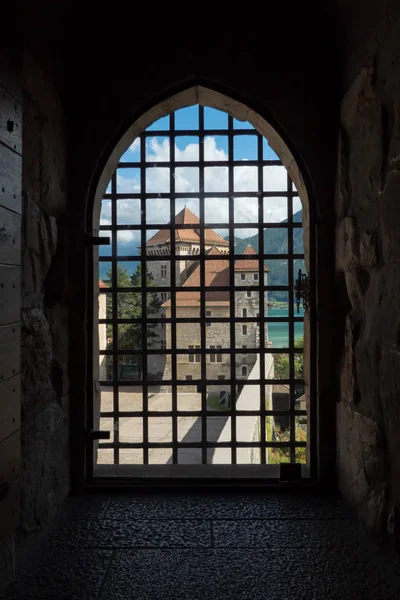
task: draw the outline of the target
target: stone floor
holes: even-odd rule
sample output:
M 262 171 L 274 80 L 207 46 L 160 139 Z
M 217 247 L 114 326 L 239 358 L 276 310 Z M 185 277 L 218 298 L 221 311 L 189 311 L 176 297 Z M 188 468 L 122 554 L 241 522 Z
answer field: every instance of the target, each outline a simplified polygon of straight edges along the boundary
M 340 502 L 326 497 L 298 496 L 267 492 L 263 495 L 165 495 L 99 495 L 68 499 L 62 517 L 45 543 L 26 559 L 19 572 L 18 581 L 2 596 L 0 600 L 131 600 L 135 599 L 236 600 L 334 600 L 356 599 L 365 600 L 392 600 L 400 598 L 400 575 L 396 565 L 382 555 L 369 543 Z

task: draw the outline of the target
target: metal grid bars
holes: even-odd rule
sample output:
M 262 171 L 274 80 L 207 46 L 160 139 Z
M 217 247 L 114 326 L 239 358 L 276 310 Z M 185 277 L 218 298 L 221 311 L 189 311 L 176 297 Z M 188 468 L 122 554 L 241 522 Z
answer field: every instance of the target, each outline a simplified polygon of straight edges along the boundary
M 99 463 L 148 465 L 157 464 L 268 464 L 306 462 L 307 422 L 303 368 L 303 315 L 294 312 L 294 284 L 298 268 L 304 269 L 300 200 L 286 171 L 263 137 L 254 128 L 218 111 L 197 105 L 162 118 L 142 133 L 123 156 L 103 198 L 100 221 L 101 235 L 111 237 L 111 245 L 99 247 L 99 335 L 100 429 L 111 431 L 110 440 L 98 442 Z

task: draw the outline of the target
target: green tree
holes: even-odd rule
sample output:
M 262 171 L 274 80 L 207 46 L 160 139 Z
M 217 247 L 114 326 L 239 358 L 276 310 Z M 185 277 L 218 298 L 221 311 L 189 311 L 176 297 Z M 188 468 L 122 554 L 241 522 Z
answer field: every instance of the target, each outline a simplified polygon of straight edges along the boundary
M 120 265 L 117 265 L 117 284 L 119 288 L 138 288 L 134 291 L 119 292 L 115 294 L 108 294 L 106 304 L 107 318 L 113 318 L 113 302 L 116 298 L 116 318 L 121 319 L 137 319 L 142 317 L 142 311 L 146 310 L 143 306 L 141 287 L 142 282 L 141 275 L 141 267 L 140 262 L 135 272 L 129 275 L 128 270 Z M 118 349 L 128 351 L 140 351 L 142 347 L 142 335 L 147 335 L 147 345 L 150 346 L 158 336 L 156 330 L 157 325 L 146 324 L 146 332 L 142 332 L 142 323 L 118 323 L 117 327 L 118 333 Z M 147 317 L 155 316 L 159 312 L 161 305 L 158 295 L 153 293 L 147 304 Z M 141 356 L 136 356 L 133 360 L 132 356 L 123 355 L 119 357 L 119 366 L 134 363 L 137 367 L 138 376 L 141 371 Z M 113 336 L 113 325 L 109 324 L 107 328 L 107 350 L 115 347 Z M 112 288 L 112 268 L 107 273 L 104 282 Z M 149 273 L 146 279 L 146 285 L 150 287 L 154 286 L 154 279 Z M 108 370 L 112 371 L 111 362 Z
M 146 305 L 146 313 L 148 318 L 155 317 L 156 315 L 160 315 L 160 310 L 162 303 L 157 293 L 147 292 Z M 158 337 L 156 324 L 147 323 L 146 327 L 147 347 L 151 347 Z M 133 287 L 142 288 L 142 276 L 141 263 L 139 263 L 135 272 L 131 276 L 131 281 L 130 285 Z M 143 308 L 141 292 L 135 294 L 134 307 L 133 312 L 141 317 Z M 146 277 L 146 285 L 148 289 L 155 286 L 154 278 L 151 273 L 148 273 Z
M 285 354 L 276 354 L 274 357 L 274 375 L 275 379 L 288 379 L 290 374 L 289 365 L 289 355 Z M 294 361 L 295 379 L 304 379 L 304 367 L 303 354 L 295 353 L 294 357 Z M 294 346 L 296 348 L 303 348 L 304 344 L 304 336 L 295 341 Z
M 274 369 L 275 379 L 289 379 L 289 355 L 285 354 L 276 354 L 274 357 Z M 285 448 L 268 448 L 268 460 L 270 464 L 278 464 L 284 462 L 290 462 L 290 450 Z M 294 374 L 296 379 L 304 380 L 304 370 L 303 353 L 294 353 Z M 286 442 L 290 442 L 290 428 L 284 429 L 275 428 L 275 441 Z M 296 441 L 307 441 L 307 433 L 306 426 L 302 428 L 300 421 L 300 417 L 296 417 L 298 421 L 296 428 Z M 306 448 L 298 447 L 295 450 L 295 461 L 301 463 L 306 463 Z M 268 439 L 272 441 L 272 417 L 266 417 L 266 422 Z M 296 398 L 300 396 L 304 393 L 304 386 L 300 384 L 295 387 Z M 294 349 L 304 347 L 304 336 L 294 342 Z

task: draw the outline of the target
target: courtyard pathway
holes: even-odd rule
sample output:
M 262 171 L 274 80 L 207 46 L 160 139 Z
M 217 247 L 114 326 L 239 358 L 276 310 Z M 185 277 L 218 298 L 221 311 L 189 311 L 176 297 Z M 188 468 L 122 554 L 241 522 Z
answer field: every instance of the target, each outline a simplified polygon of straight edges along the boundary
M 141 417 L 125 417 L 119 420 L 119 441 L 124 442 L 143 442 L 143 421 Z M 177 419 L 178 441 L 191 442 L 201 442 L 201 418 L 197 417 L 183 416 Z M 149 417 L 149 442 L 172 442 L 172 417 L 159 416 L 161 417 Z M 142 391 L 133 392 L 128 388 L 121 388 L 119 392 L 119 411 L 142 411 Z M 172 407 L 171 394 L 154 391 L 150 387 L 148 404 L 151 411 L 170 411 Z M 201 395 L 196 392 L 178 393 L 178 410 L 187 411 L 196 411 L 201 409 Z M 217 441 L 227 421 L 227 415 L 207 417 L 207 437 L 209 442 Z M 202 460 L 201 448 L 184 448 L 178 450 L 178 464 L 201 464 Z M 172 464 L 172 450 L 167 448 L 150 448 L 149 453 L 149 464 Z M 142 464 L 142 451 L 135 449 L 120 449 L 120 464 Z M 101 394 L 101 411 L 113 411 L 113 391 L 103 390 Z M 98 464 L 113 464 L 113 449 L 104 449 L 98 451 Z M 111 432 L 111 439 L 113 439 L 114 430 L 112 418 L 101 418 L 100 428 Z M 212 460 L 214 449 L 209 448 L 207 461 L 210 465 Z

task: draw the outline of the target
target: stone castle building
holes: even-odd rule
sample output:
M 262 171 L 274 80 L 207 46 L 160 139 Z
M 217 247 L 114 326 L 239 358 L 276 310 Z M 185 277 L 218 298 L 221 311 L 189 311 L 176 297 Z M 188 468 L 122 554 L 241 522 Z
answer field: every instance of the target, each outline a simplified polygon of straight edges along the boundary
M 194 287 L 201 287 L 200 262 L 196 257 L 200 252 L 200 230 L 195 226 L 200 223 L 199 219 L 190 209 L 184 208 L 175 218 L 176 224 L 193 225 L 193 228 L 175 229 L 175 254 L 185 258 L 176 261 L 175 273 L 177 286 L 183 289 L 176 293 L 176 318 L 200 318 L 200 292 L 190 290 Z M 230 244 L 212 229 L 205 229 L 205 255 L 221 257 L 205 261 L 205 287 L 210 288 L 218 286 L 228 286 L 232 283 L 237 286 L 259 286 L 259 266 L 258 259 L 248 259 L 248 255 L 257 254 L 252 246 L 247 246 L 244 252 L 245 258 L 236 260 L 234 267 L 234 282 L 230 282 L 228 253 Z M 171 318 L 170 281 L 170 259 L 171 250 L 170 229 L 159 231 L 147 241 L 146 248 L 147 255 L 160 255 L 160 260 L 147 262 L 147 271 L 152 277 L 156 286 L 165 286 L 167 291 L 158 293 L 161 304 L 159 317 Z M 223 352 L 234 345 L 230 337 L 230 322 L 207 322 L 206 327 L 206 349 L 221 350 L 221 352 L 207 356 L 206 373 L 207 379 L 231 379 L 230 355 Z M 235 348 L 259 348 L 259 326 L 257 321 L 259 314 L 259 293 L 245 290 L 235 292 L 235 317 L 254 318 L 254 322 L 235 323 Z M 230 318 L 230 308 L 229 291 L 211 291 L 205 291 L 205 318 Z M 176 345 L 178 349 L 200 349 L 201 345 L 200 323 L 178 323 L 176 330 Z M 177 356 L 177 379 L 195 380 L 201 378 L 201 359 L 199 354 L 182 354 Z M 236 355 L 235 372 L 238 379 L 246 379 L 255 363 L 257 354 L 248 354 Z M 158 355 L 152 361 L 152 373 L 158 378 L 171 379 L 170 355 Z M 171 349 L 171 333 L 169 324 L 159 324 L 155 329 L 157 336 L 153 341 L 153 347 Z M 209 392 L 224 391 L 224 385 L 219 386 L 210 386 Z M 264 266 L 264 281 L 266 285 L 268 268 Z M 268 311 L 268 301 L 265 293 L 265 313 Z M 196 389 L 188 383 L 186 392 Z

